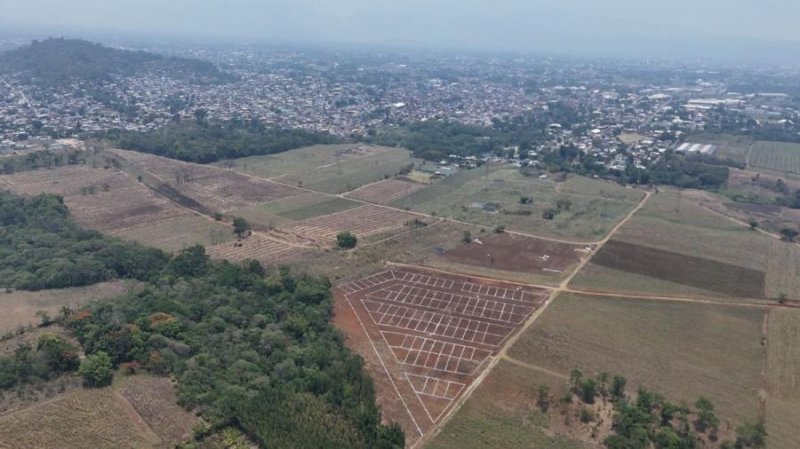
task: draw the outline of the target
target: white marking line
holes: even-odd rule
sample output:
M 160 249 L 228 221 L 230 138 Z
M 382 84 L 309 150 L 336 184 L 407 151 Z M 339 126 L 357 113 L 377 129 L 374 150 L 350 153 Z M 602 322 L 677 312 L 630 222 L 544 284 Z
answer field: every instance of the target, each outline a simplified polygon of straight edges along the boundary
M 431 370 L 462 375 L 474 375 L 477 369 L 490 355 L 490 351 L 424 337 L 411 336 L 388 331 L 380 331 L 386 345 L 391 349 L 395 359 L 399 364 L 429 369 Z M 399 346 L 390 343 L 388 337 L 388 335 L 404 335 L 403 341 Z M 407 351 L 404 360 L 400 361 L 394 349 L 401 349 Z M 469 372 L 458 370 L 462 363 L 475 365 Z M 438 368 L 440 358 L 446 358 L 445 368 Z M 431 363 L 427 363 L 431 354 L 436 357 Z M 413 361 L 410 361 L 412 354 L 416 356 Z M 406 337 L 412 337 L 410 341 L 406 341 Z M 441 345 L 437 351 L 436 347 L 437 344 Z M 415 343 L 421 343 L 417 348 Z M 450 364 L 456 365 L 451 369 Z M 477 353 L 481 351 L 483 355 Z
M 405 373 L 406 378 L 411 386 L 419 401 L 432 423 L 436 423 L 442 416 L 446 410 L 450 408 L 454 400 L 463 390 L 465 384 L 461 383 L 443 380 L 426 376 Z M 449 401 L 449 403 L 435 419 L 422 401 L 421 395 Z M 446 393 L 453 386 L 455 386 L 457 392 L 451 397 L 441 396 L 424 392 L 429 380 L 432 380 L 436 382 L 436 387 L 434 387 L 434 394 L 440 383 L 446 383 Z M 422 391 L 418 391 L 414 386 L 414 382 L 412 381 L 412 377 L 425 378 L 425 383 Z
M 365 326 L 347 295 L 345 297 L 353 312 L 359 322 L 377 357 L 385 371 L 398 397 L 402 403 L 413 423 L 420 436 L 423 436 L 424 434 L 400 392 L 382 358 L 373 341 L 370 337 Z M 427 410 L 422 403 L 423 409 Z M 412 389 L 413 391 L 413 384 Z

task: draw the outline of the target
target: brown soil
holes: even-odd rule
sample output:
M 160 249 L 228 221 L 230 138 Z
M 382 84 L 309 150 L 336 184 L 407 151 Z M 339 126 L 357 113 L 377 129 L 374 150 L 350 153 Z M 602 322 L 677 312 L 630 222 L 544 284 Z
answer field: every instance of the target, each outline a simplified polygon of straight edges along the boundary
M 563 272 L 580 261 L 581 256 L 591 253 L 592 247 L 588 245 L 580 246 L 566 244 L 513 234 L 505 233 L 498 233 L 476 238 L 470 243 L 446 252 L 442 257 L 446 260 L 452 262 L 514 272 L 529 273 L 556 273 Z

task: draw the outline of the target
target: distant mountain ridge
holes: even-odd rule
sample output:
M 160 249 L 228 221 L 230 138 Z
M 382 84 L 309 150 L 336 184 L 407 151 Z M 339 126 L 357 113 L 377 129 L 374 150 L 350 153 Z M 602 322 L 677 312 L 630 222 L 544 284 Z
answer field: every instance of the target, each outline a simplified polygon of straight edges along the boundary
M 187 58 L 160 55 L 143 51 L 133 51 L 106 47 L 100 44 L 78 39 L 50 38 L 43 40 L 35 40 L 28 45 L 16 49 L 0 53 L 0 73 L 21 73 L 31 77 L 34 82 L 45 85 L 59 85 L 79 81 L 110 81 L 115 76 L 124 76 L 140 74 L 149 71 L 156 71 L 172 78 L 198 83 L 218 83 L 231 80 L 232 76 L 220 70 L 210 62 Z

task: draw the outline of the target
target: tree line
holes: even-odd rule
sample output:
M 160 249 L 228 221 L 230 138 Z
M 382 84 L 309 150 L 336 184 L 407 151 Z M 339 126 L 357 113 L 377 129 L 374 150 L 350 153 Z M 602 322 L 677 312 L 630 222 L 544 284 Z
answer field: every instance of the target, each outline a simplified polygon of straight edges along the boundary
M 129 131 L 117 129 L 99 133 L 94 136 L 107 139 L 116 147 L 197 163 L 210 163 L 225 159 L 231 159 L 257 155 L 268 155 L 310 145 L 338 143 L 342 140 L 327 133 L 309 131 L 300 129 L 288 129 L 268 127 L 256 119 L 249 120 L 233 119 L 225 121 L 207 120 L 205 110 L 199 109 L 195 111 L 195 119 L 175 121 L 157 130 L 139 131 Z

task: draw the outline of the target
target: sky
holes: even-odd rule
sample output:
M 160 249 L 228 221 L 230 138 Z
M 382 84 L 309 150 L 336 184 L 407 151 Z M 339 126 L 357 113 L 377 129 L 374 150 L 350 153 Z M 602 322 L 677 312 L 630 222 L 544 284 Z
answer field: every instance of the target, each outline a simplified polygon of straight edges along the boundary
M 56 34 L 78 34 L 82 31 L 113 32 L 131 35 L 183 36 L 209 40 L 222 38 L 264 42 L 327 42 L 492 50 L 565 52 L 614 50 L 618 51 L 681 51 L 699 43 L 735 47 L 739 42 L 787 43 L 800 45 L 800 28 L 795 24 L 800 16 L 800 1 L 794 0 L 370 0 L 0 0 L 0 26 L 29 29 Z

